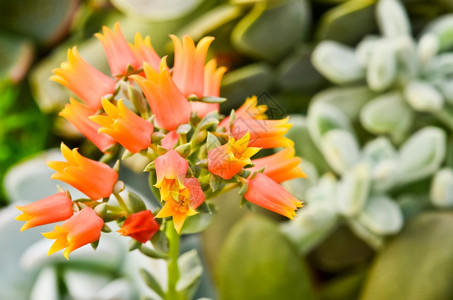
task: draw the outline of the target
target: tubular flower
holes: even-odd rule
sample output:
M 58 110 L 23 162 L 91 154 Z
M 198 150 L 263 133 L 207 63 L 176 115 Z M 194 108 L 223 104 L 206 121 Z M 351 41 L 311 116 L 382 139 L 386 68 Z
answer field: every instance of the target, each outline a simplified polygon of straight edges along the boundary
M 156 222 L 152 213 L 150 210 L 145 210 L 129 215 L 124 222 L 123 226 L 117 231 L 124 236 L 128 236 L 142 243 L 145 243 L 150 240 L 153 236 L 160 228 L 159 224 Z
M 99 130 L 100 133 L 104 133 L 110 136 L 132 153 L 134 153 L 147 148 L 151 145 L 151 137 L 154 127 L 150 122 L 142 118 L 126 108 L 122 99 L 119 100 L 116 106 L 106 99 L 102 99 L 103 108 L 107 115 L 99 115 L 91 116 L 90 119 L 101 126 Z
M 231 130 L 231 134 L 237 139 L 241 137 L 248 132 L 250 133 L 250 146 L 261 147 L 265 149 L 267 148 L 284 147 L 292 146 L 295 144 L 289 139 L 283 136 L 292 126 L 292 124 L 288 123 L 289 117 L 279 120 L 264 120 L 248 118 L 242 118 L 234 120 Z
M 21 231 L 37 226 L 48 224 L 65 220 L 69 218 L 73 215 L 72 205 L 72 201 L 65 192 L 60 192 L 53 195 L 30 204 L 23 206 L 17 206 L 15 207 L 23 213 L 15 218 L 19 221 L 26 221 L 26 223 L 22 226 Z
M 214 38 L 212 37 L 205 37 L 200 40 L 196 47 L 192 39 L 188 35 L 184 35 L 182 43 L 175 35 L 169 35 L 174 42 L 175 60 L 172 77 L 177 86 L 184 96 L 195 95 L 199 98 L 203 97 L 204 86 L 204 68 L 207 52 L 210 45 Z
M 155 161 L 155 165 L 157 176 L 157 180 L 154 186 L 160 189 L 161 199 L 162 201 L 166 201 L 170 199 L 173 199 L 178 202 L 180 190 L 185 188 L 184 183 L 184 179 L 189 166 L 187 161 L 183 158 L 174 150 L 169 150 L 167 153 L 161 156 L 157 157 Z
M 265 105 L 258 105 L 257 102 L 258 101 L 256 95 L 251 97 L 247 98 L 243 105 L 235 112 L 235 120 L 242 119 L 267 119 L 266 112 L 268 107 Z M 227 116 L 220 124 L 219 126 L 229 129 L 230 125 L 230 116 Z
M 297 199 L 277 183 L 264 174 L 258 172 L 255 177 L 249 180 L 248 186 L 248 190 L 244 195 L 246 200 L 267 209 L 292 219 L 296 215 L 295 211 L 300 207 L 302 207 L 302 202 Z
M 133 52 L 136 58 L 141 66 L 145 62 L 149 63 L 155 70 L 159 70 L 159 64 L 161 59 L 154 49 L 151 43 L 150 37 L 143 38 L 140 33 L 136 33 L 135 38 L 135 44 L 129 44 L 129 45 Z
M 299 157 L 295 157 L 295 152 L 294 147 L 288 147 L 272 155 L 258 159 L 252 160 L 254 167 L 248 169 L 253 172 L 265 168 L 263 174 L 264 174 L 276 182 L 279 183 L 292 179 L 301 177 L 306 178 L 307 176 L 302 170 L 299 165 L 300 165 L 301 160 Z
M 71 185 L 85 194 L 92 199 L 98 199 L 110 196 L 114 185 L 118 178 L 118 173 L 106 164 L 86 158 L 79 154 L 77 148 L 76 148 L 71 151 L 67 146 L 62 143 L 61 148 L 62 153 L 67 162 L 55 161 L 51 161 L 47 162 L 48 166 L 56 171 L 50 178 L 63 181 Z
M 113 32 L 107 27 L 103 25 L 103 35 L 97 32 L 95 35 L 100 41 L 104 49 L 112 74 L 116 76 L 126 75 L 131 67 L 135 70 L 139 69 L 141 66 L 134 54 L 122 32 L 118 21 L 114 26 Z
M 161 210 L 156 217 L 158 218 L 173 217 L 174 228 L 179 234 L 187 216 L 188 217 L 199 213 L 194 210 L 205 201 L 205 196 L 201 188 L 199 181 L 195 178 L 186 178 L 184 181 L 185 187 L 179 192 L 179 196 L 177 201 L 173 199 L 167 200 L 164 206 Z
M 85 207 L 79 212 L 74 215 L 60 226 L 56 226 L 54 230 L 43 234 L 43 236 L 49 239 L 57 239 L 55 241 L 49 250 L 48 255 L 50 255 L 65 248 L 64 255 L 67 260 L 69 255 L 73 251 L 87 244 L 95 242 L 101 237 L 101 230 L 104 224 L 103 219 L 96 215 L 93 209 L 89 207 Z
M 105 153 L 107 149 L 115 144 L 115 140 L 109 136 L 103 133 L 98 133 L 100 126 L 94 122 L 89 119 L 89 117 L 95 114 L 96 110 L 86 106 L 72 98 L 70 98 L 70 103 L 65 105 L 65 108 L 58 114 L 70 122 L 98 148 Z
M 191 111 L 191 107 L 188 101 L 179 90 L 171 78 L 166 62 L 166 58 L 162 58 L 160 65 L 160 71 L 159 73 L 151 67 L 148 63 L 144 63 L 143 67 L 147 78 L 137 75 L 129 76 L 136 81 L 143 91 L 145 95 L 157 122 L 160 126 L 170 131 L 174 130 L 181 124 L 189 122 Z
M 217 69 L 217 64 L 215 59 L 211 59 L 206 65 L 204 71 L 204 81 L 203 96 L 210 96 L 219 97 L 220 91 L 220 85 L 223 74 L 227 71 L 225 67 L 221 67 Z M 193 111 L 197 112 L 199 117 L 203 118 L 207 113 L 214 111 L 219 111 L 219 103 L 205 103 L 197 101 L 190 102 Z
M 86 62 L 79 54 L 76 47 L 68 50 L 67 54 L 68 58 L 68 62 L 63 62 L 60 67 L 53 70 L 54 75 L 49 78 L 65 86 L 73 92 L 90 107 L 97 110 L 101 107 L 101 98 L 107 94 L 112 94 L 115 90 L 115 86 L 116 82 L 111 78 L 101 72 Z
M 250 134 L 247 133 L 241 138 L 236 141 L 234 138 L 230 137 L 228 143 L 213 149 L 208 153 L 208 168 L 210 172 L 225 179 L 230 179 L 240 171 L 245 166 L 251 163 L 250 157 L 257 153 L 261 149 L 256 147 L 248 147 L 250 138 Z

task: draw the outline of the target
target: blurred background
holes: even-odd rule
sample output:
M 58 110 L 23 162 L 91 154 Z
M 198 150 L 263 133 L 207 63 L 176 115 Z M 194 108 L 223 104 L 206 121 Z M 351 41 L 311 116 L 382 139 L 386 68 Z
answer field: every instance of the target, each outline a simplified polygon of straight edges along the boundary
M 235 190 L 213 201 L 220 209 L 206 221 L 206 231 L 183 236 L 182 252 L 197 249 L 204 271 L 191 267 L 202 283 L 193 292 L 194 298 L 231 299 L 453 299 L 453 255 L 453 138 L 453 0 L 186 0 L 0 0 L 0 226 L 0 299 L 139 299 L 139 295 L 159 299 L 143 282 L 136 269 L 144 267 L 164 284 L 167 277 L 165 263 L 127 252 L 127 243 L 114 234 L 104 235 L 96 253 L 89 246 L 75 252 L 69 263 L 57 255 L 46 257 L 49 242 L 41 239 L 42 228 L 19 233 L 21 224 L 13 219 L 20 213 L 13 206 L 35 201 L 55 193 L 57 183 L 50 181 L 51 171 L 44 162 L 60 159 L 58 148 L 61 141 L 72 147 L 79 147 L 84 155 L 97 159 L 103 154 L 58 114 L 71 96 L 68 90 L 49 79 L 52 70 L 66 60 L 66 50 L 76 44 L 84 60 L 109 75 L 109 69 L 101 44 L 93 35 L 105 25 L 111 28 L 118 21 L 128 41 L 132 42 L 136 31 L 149 36 L 158 55 L 173 54 L 169 34 L 189 35 L 196 41 L 207 35 L 216 37 L 207 56 L 217 58 L 218 64 L 228 68 L 221 85 L 221 96 L 229 99 L 220 107 L 224 114 L 241 105 L 247 96 L 257 95 L 260 104 L 268 104 L 270 118 L 290 117 L 293 127 L 287 135 L 292 139 L 308 178 L 286 182 L 284 186 L 306 204 L 293 222 L 272 214 L 239 206 L 240 199 Z M 142 162 L 131 159 L 123 165 L 119 175 L 130 189 L 149 200 L 149 207 L 155 205 L 146 177 L 141 172 Z

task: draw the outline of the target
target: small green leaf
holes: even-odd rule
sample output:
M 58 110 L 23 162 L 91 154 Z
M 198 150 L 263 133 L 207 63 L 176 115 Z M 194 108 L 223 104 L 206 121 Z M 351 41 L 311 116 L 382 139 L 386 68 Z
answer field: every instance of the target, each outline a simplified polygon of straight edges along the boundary
M 141 244 L 139 248 L 138 248 L 140 252 L 147 256 L 151 258 L 158 259 L 166 259 L 168 258 L 168 254 L 166 253 L 164 253 L 154 249 L 152 249 L 148 247 L 143 244 Z
M 446 136 L 444 131 L 436 127 L 425 127 L 417 132 L 406 141 L 402 146 L 400 150 L 400 159 L 401 163 L 400 170 L 400 178 L 399 183 L 404 184 L 418 180 L 431 175 L 438 170 L 444 160 L 446 152 Z
M 411 106 L 414 110 L 422 112 L 432 112 L 439 111 L 443 108 L 444 100 L 440 92 L 430 84 L 426 82 L 420 81 L 413 81 L 406 85 L 404 92 L 404 95 L 406 100 Z
M 360 159 L 360 151 L 358 142 L 354 136 L 349 132 L 345 130 L 339 129 L 335 129 L 327 132 L 323 137 L 321 141 L 321 150 L 329 164 L 335 172 L 340 174 L 344 174 L 347 170 L 355 165 Z
M 345 173 L 341 181 L 338 186 L 337 206 L 340 213 L 346 216 L 353 216 L 359 214 L 364 206 L 368 197 L 370 185 L 370 169 L 367 163 L 359 164 L 349 171 Z
M 136 194 L 132 192 L 128 191 L 128 196 L 126 199 L 126 204 L 130 211 L 134 213 L 135 213 L 146 210 L 147 209 L 145 204 L 143 200 Z
M 221 187 L 222 183 L 222 178 L 216 175 L 212 174 L 210 174 L 210 176 L 209 183 L 212 190 L 213 191 L 215 192 L 216 191 Z
M 372 133 L 377 134 L 390 134 L 394 141 L 399 142 L 404 138 L 411 126 L 414 119 L 414 113 L 405 102 L 399 93 L 388 93 L 375 98 L 364 106 L 360 115 L 360 120 L 363 127 Z
M 319 43 L 315 49 L 312 56 L 312 63 L 321 74 L 331 81 L 338 84 L 342 84 L 354 82 L 364 78 L 365 76 L 365 70 L 358 60 L 354 50 L 351 48 L 332 41 L 324 41 Z
M 438 207 L 442 208 L 446 208 L 453 207 L 453 174 L 452 170 L 448 168 L 445 168 L 438 171 L 435 175 L 432 181 L 430 192 L 430 197 L 433 204 Z
M 160 297 L 165 298 L 165 294 L 160 284 L 153 275 L 146 270 L 145 269 L 141 269 L 139 270 L 140 274 L 149 288 L 150 288 L 160 296 Z
M 186 295 L 187 299 L 192 299 L 200 282 L 203 270 L 200 259 L 198 255 L 196 250 L 192 250 L 182 254 L 178 259 L 178 266 L 180 273 L 180 277 L 177 283 L 176 288 L 178 292 L 182 292 Z
M 208 152 L 216 148 L 221 146 L 220 142 L 217 137 L 212 134 L 209 131 L 207 135 L 207 140 L 206 144 L 207 146 L 207 150 Z
M 158 230 L 153 236 L 151 240 L 151 242 L 154 248 L 159 251 L 164 253 L 168 253 L 169 251 L 169 241 L 167 236 L 164 231 Z
M 377 4 L 376 10 L 378 23 L 380 30 L 385 37 L 392 38 L 396 38 L 405 35 L 411 35 L 411 29 L 410 22 L 404 7 L 399 0 L 380 0 Z
M 208 228 L 209 226 L 213 221 L 215 217 L 215 215 L 213 214 L 199 213 L 197 214 L 189 217 L 185 220 L 181 233 L 184 234 L 192 234 L 201 232 Z

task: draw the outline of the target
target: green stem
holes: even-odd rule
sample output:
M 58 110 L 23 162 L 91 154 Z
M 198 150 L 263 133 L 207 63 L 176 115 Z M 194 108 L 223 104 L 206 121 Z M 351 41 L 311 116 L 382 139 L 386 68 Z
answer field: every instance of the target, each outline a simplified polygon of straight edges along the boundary
M 180 299 L 179 295 L 176 289 L 176 286 L 179 279 L 179 271 L 177 261 L 178 263 L 179 252 L 179 248 L 180 236 L 175 230 L 173 225 L 173 221 L 168 221 L 166 225 L 166 234 L 169 240 L 169 249 L 168 270 L 168 289 L 166 295 L 166 299 L 171 300 L 175 300 Z
M 123 210 L 124 210 L 128 215 L 130 211 L 129 210 L 126 204 L 121 196 L 117 193 L 113 193 L 118 203 Z

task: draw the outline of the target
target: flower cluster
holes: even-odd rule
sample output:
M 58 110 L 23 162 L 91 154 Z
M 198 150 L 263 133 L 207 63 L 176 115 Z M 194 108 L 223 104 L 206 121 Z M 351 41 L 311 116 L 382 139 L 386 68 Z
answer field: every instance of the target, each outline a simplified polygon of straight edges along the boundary
M 64 249 L 65 258 L 74 250 L 86 244 L 98 241 L 102 231 L 109 231 L 108 222 L 115 221 L 120 225 L 119 233 L 144 244 L 170 223 L 179 235 L 187 219 L 199 213 L 206 213 L 206 201 L 228 189 L 238 187 L 244 200 L 292 219 L 301 203 L 278 183 L 305 175 L 299 166 L 300 158 L 295 157 L 293 142 L 284 136 L 291 126 L 287 118 L 280 120 L 267 120 L 265 105 L 258 105 L 256 97 L 251 97 L 238 109 L 225 118 L 219 115 L 219 103 L 226 100 L 219 97 L 220 82 L 225 71 L 225 67 L 218 67 L 215 58 L 205 63 L 212 37 L 205 37 L 196 45 L 190 37 L 171 36 L 174 46 L 174 66 L 169 68 L 166 57 L 161 57 L 154 51 L 149 38 L 136 35 L 134 44 L 128 43 L 117 23 L 112 31 L 104 26 L 102 34 L 96 34 L 105 51 L 112 76 L 105 75 L 86 62 L 79 54 L 76 47 L 68 50 L 68 60 L 55 70 L 51 79 L 69 88 L 79 99 L 72 98 L 60 114 L 71 123 L 108 157 L 119 160 L 134 155 L 143 155 L 149 162 L 144 171 L 149 173 L 151 188 L 163 206 L 153 214 L 138 196 L 130 193 L 126 202 L 120 194 L 125 189 L 116 169 L 103 162 L 91 160 L 62 144 L 61 151 L 66 161 L 52 161 L 47 164 L 57 172 L 51 177 L 67 183 L 86 194 L 88 199 L 71 199 L 69 193 L 63 191 L 29 205 L 18 207 L 23 213 L 17 219 L 26 222 L 22 230 L 36 226 L 65 220 L 53 230 L 42 235 L 55 241 L 48 254 Z M 259 150 L 279 147 L 283 149 L 270 156 L 254 159 Z

